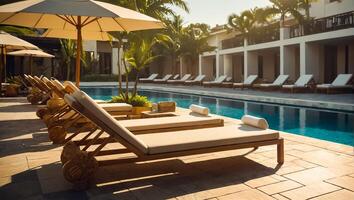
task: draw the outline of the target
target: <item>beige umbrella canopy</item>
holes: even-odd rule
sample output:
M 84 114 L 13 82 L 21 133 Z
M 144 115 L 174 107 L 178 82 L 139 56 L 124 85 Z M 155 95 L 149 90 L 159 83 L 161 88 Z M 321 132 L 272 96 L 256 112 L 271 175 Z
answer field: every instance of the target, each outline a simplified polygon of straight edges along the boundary
M 77 38 L 77 34 L 75 30 L 71 30 L 53 29 L 49 29 L 40 36 L 42 37 L 60 38 L 65 39 L 71 39 L 76 40 Z M 85 40 L 89 40 L 108 41 L 113 40 L 113 36 L 106 32 L 85 31 L 84 31 L 82 31 L 82 39 Z
M 42 51 L 43 50 L 18 50 L 20 51 L 15 51 L 8 53 L 8 55 L 17 56 L 29 56 L 30 59 L 29 64 L 30 74 L 32 74 L 32 58 L 35 57 L 45 57 L 50 58 L 55 57 L 52 55 L 47 53 Z
M 6 65 L 6 52 L 7 50 L 24 49 L 38 49 L 38 47 L 28 42 L 16 37 L 9 34 L 3 31 L 0 31 L 0 41 L 1 55 L 0 60 L 1 58 L 0 65 L 0 89 L 1 87 L 1 83 L 3 79 L 3 75 L 4 69 L 3 69 Z M 6 78 L 6 71 L 4 77 Z
M 29 0 L 0 6 L 0 23 L 5 24 L 37 28 L 54 29 L 76 31 L 77 35 L 76 81 L 76 83 L 79 87 L 80 77 L 80 63 L 82 40 L 82 34 L 86 31 L 104 32 L 113 31 L 131 31 L 151 29 L 157 29 L 165 27 L 160 21 L 132 10 L 124 8 L 107 3 L 91 0 Z

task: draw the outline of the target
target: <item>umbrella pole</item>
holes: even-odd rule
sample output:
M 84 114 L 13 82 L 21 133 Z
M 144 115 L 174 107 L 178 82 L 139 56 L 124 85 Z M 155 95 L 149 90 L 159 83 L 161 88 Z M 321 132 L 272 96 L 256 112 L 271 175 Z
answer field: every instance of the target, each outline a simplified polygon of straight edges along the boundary
M 76 86 L 79 87 L 80 85 L 80 73 L 81 55 L 82 39 L 82 35 L 81 31 L 82 27 L 81 20 L 81 16 L 78 16 L 77 31 L 77 44 L 76 61 Z
M 29 69 L 31 76 L 32 74 L 32 55 L 30 55 L 29 58 Z

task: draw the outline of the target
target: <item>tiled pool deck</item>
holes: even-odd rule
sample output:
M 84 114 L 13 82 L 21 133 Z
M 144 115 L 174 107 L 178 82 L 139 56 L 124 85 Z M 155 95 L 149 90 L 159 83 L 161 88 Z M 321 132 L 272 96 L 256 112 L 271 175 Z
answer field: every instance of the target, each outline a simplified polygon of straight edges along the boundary
M 168 85 L 166 84 L 138 84 L 141 89 L 157 90 L 160 91 L 185 93 L 190 94 L 215 96 L 234 99 L 257 101 L 261 102 L 282 104 L 291 105 L 303 106 L 317 108 L 338 109 L 336 110 L 354 111 L 354 93 L 348 94 L 337 94 L 333 95 L 310 93 L 288 93 L 276 91 L 245 90 L 226 88 L 212 87 L 214 88 L 207 88 L 199 86 Z M 106 83 L 98 82 L 95 83 L 91 82 L 87 82 L 85 83 L 81 83 L 82 86 L 117 86 L 117 82 L 104 82 Z
M 115 165 L 100 168 L 90 190 L 83 192 L 71 191 L 71 185 L 63 179 L 59 158 L 62 147 L 54 145 L 49 142 L 45 125 L 35 116 L 36 106 L 29 105 L 24 98 L 2 98 L 0 104 L 0 199 L 154 199 L 248 199 L 252 200 L 283 199 L 333 199 L 340 200 L 354 199 L 354 151 L 353 147 L 285 133 L 281 133 L 285 140 L 285 163 L 280 167 L 276 162 L 276 147 L 263 147 L 251 153 L 252 149 L 237 150 L 208 154 L 180 157 L 173 159 L 135 164 Z M 232 119 L 226 119 L 226 124 L 238 122 Z

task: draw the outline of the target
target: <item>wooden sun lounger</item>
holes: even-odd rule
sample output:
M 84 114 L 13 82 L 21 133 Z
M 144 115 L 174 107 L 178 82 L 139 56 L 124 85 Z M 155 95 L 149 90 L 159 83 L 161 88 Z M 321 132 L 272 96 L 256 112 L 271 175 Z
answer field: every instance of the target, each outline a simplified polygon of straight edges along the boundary
M 283 85 L 282 88 L 283 91 L 289 91 L 292 93 L 299 91 L 311 91 L 315 83 L 314 78 L 313 80 L 313 75 L 308 74 L 306 75 L 301 75 L 295 83 L 291 85 Z
M 195 79 L 191 80 L 186 80 L 184 83 L 184 85 L 202 85 L 203 80 L 205 79 L 205 75 L 198 75 Z
M 245 82 L 239 83 L 233 83 L 233 87 L 234 89 L 237 88 L 241 88 L 243 90 L 245 88 L 249 88 L 253 86 L 258 79 L 258 75 L 251 75 L 249 76 L 248 76 L 246 80 L 243 81 Z
M 147 78 L 141 78 L 140 77 L 139 82 L 145 83 L 149 83 L 154 81 L 153 80 L 157 78 L 158 74 L 154 73 L 156 74 L 152 74 Z
M 153 83 L 165 83 L 172 78 L 172 74 L 168 74 L 166 75 L 161 79 L 155 79 L 154 78 Z
M 246 148 L 257 148 L 261 146 L 273 145 L 277 145 L 277 160 L 280 165 L 284 162 L 284 142 L 277 131 L 260 129 L 243 124 L 237 124 L 223 127 L 196 129 L 185 131 L 166 132 L 138 135 L 134 135 L 111 116 L 97 105 L 91 98 L 82 92 L 74 98 L 68 94 L 64 98 L 84 116 L 95 124 L 96 133 L 92 140 L 81 148 L 70 141 L 64 146 L 61 158 L 63 162 L 63 172 L 65 179 L 81 188 L 87 186 L 87 182 L 93 175 L 99 165 L 115 163 L 126 163 L 171 158 L 182 156 Z M 117 149 L 103 150 L 106 144 L 116 142 L 125 147 L 124 149 Z M 113 154 L 119 159 L 109 160 L 95 160 L 101 155 L 108 155 Z M 102 140 L 101 137 L 104 132 L 110 136 Z M 91 148 L 93 144 L 97 144 L 96 148 Z M 122 156 L 131 153 L 131 157 Z
M 323 91 L 327 93 L 328 94 L 334 93 L 351 92 L 354 90 L 354 86 L 349 84 L 352 82 L 353 82 L 353 75 L 351 74 L 339 74 L 334 81 L 330 84 L 322 84 L 316 85 L 316 92 L 321 92 Z
M 189 79 L 190 79 L 191 75 L 192 74 L 185 74 L 181 79 L 177 80 L 167 80 L 167 83 L 170 84 L 182 84 Z
M 273 90 L 283 88 L 281 87 L 285 84 L 289 77 L 289 75 L 279 75 L 276 80 L 272 83 L 266 84 L 268 83 L 264 84 L 266 83 L 260 84 L 253 84 L 252 88 L 257 89 L 269 90 Z
M 221 86 L 222 82 L 224 82 L 226 80 L 227 76 L 223 75 L 221 76 L 220 76 L 213 81 L 203 82 L 203 86 L 206 87 Z

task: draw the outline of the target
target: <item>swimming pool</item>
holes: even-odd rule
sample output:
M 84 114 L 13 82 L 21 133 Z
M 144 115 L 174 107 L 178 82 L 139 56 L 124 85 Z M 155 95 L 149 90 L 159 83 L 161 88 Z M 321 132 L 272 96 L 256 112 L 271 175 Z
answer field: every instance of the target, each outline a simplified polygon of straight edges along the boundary
M 148 96 L 152 102 L 165 101 L 176 101 L 179 107 L 188 108 L 190 104 L 196 104 L 208 107 L 212 113 L 229 117 L 239 119 L 245 114 L 248 114 L 265 118 L 268 121 L 270 128 L 296 134 L 344 144 L 354 146 L 354 113 L 315 109 L 309 108 L 288 106 L 275 104 L 269 104 L 246 101 L 226 99 L 221 97 L 212 97 L 184 94 L 156 91 L 144 90 L 139 92 L 139 94 Z M 117 95 L 117 88 L 99 88 L 95 87 L 91 88 L 81 88 L 90 95 L 93 99 L 109 100 L 112 96 Z

